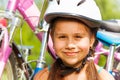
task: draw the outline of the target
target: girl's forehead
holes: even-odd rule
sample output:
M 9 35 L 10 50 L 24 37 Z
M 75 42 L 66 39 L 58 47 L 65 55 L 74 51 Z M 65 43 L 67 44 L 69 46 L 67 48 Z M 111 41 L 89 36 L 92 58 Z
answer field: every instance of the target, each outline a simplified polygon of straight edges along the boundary
M 65 21 L 58 20 L 60 21 L 56 21 L 55 26 L 54 24 L 55 30 L 61 31 L 59 30 L 66 31 L 75 31 L 88 32 L 89 30 L 89 29 L 84 23 L 76 21 L 70 20 L 63 20 Z
M 88 25 L 81 21 L 80 20 L 72 19 L 72 18 L 57 18 L 53 20 L 50 25 L 50 28 L 51 30 L 50 31 L 51 31 L 51 34 L 54 34 L 56 30 L 57 33 L 61 30 L 63 30 L 65 32 L 67 30 L 69 31 L 69 29 L 75 32 L 76 30 L 75 29 L 77 29 L 77 31 L 84 32 L 85 33 L 85 32 L 91 35 L 92 34 L 91 29 L 88 26 Z M 77 28 L 75 28 L 75 25 L 79 26 Z M 73 23 L 75 23 L 73 24 Z M 64 24 L 64 25 L 63 24 Z M 74 24 L 75 24 L 75 25 Z M 74 26 L 73 25 L 74 25 Z

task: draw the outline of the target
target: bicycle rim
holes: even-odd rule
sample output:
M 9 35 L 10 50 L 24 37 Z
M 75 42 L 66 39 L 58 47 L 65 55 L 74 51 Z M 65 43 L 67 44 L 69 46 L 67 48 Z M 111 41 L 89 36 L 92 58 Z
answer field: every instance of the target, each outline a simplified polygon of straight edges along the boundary
M 14 80 L 13 69 L 12 71 L 12 66 L 10 62 L 10 61 L 9 59 L 4 69 L 1 80 Z
M 25 73 L 24 75 L 24 71 L 20 66 L 23 64 L 19 62 L 22 62 L 22 59 L 19 57 L 17 56 L 20 54 L 15 54 L 20 52 L 18 52 L 17 48 L 13 48 L 16 50 L 17 50 L 17 53 L 15 50 L 15 53 L 13 50 L 10 56 L 9 55 L 9 59 L 5 67 L 2 75 L 1 80 L 30 80 L 28 78 L 30 77 L 26 77 Z M 15 45 L 13 46 L 15 47 Z
M 14 56 L 14 54 L 13 51 L 9 57 L 8 62 L 7 62 L 3 72 L 2 79 L 0 80 L 18 80 L 17 77 L 17 73 L 16 62 Z
M 3 72 L 1 80 L 27 80 L 24 74 L 20 74 L 22 73 L 22 70 L 18 67 L 17 63 L 18 63 L 15 57 L 14 52 L 12 52 L 6 65 Z

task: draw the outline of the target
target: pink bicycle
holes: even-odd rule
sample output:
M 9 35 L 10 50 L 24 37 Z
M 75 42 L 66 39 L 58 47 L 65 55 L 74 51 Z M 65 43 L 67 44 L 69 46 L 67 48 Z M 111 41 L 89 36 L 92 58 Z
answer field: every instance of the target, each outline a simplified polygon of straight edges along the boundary
M 31 80 L 34 75 L 35 74 L 40 70 L 44 68 L 45 65 L 44 56 L 45 53 L 47 40 L 48 32 L 49 25 L 45 22 L 43 18 L 44 12 L 45 9 L 48 4 L 49 1 L 48 0 L 44 0 L 44 2 L 42 10 L 40 11 L 37 7 L 34 1 L 35 0 L 8 0 L 8 4 L 7 7 L 5 11 L 0 11 L 0 21 L 1 19 L 0 26 L 0 65 L 1 67 L 0 72 L 0 76 L 1 80 Z M 31 62 L 37 62 L 37 65 L 35 70 L 33 71 L 30 66 L 29 64 L 30 62 L 25 59 L 21 53 L 20 49 L 18 47 L 13 41 L 13 36 L 16 28 L 21 24 L 22 20 L 22 19 L 26 21 L 29 25 L 29 26 L 38 38 L 41 41 L 42 45 L 39 58 L 37 61 L 32 61 Z M 56 59 L 56 56 L 52 47 L 52 42 L 50 36 L 48 42 L 47 48 L 48 47 L 47 49 L 53 58 Z M 105 21 L 102 21 L 104 22 L 100 24 L 106 24 L 107 25 L 101 25 L 106 27 L 103 27 L 111 30 L 111 21 L 110 23 Z M 120 27 L 115 23 L 114 22 L 112 26 L 116 26 L 114 27 L 118 29 L 114 29 L 114 31 L 120 32 Z M 97 49 L 96 47 L 96 52 L 99 52 L 104 51 L 102 46 Z M 99 54 L 95 59 L 95 61 L 98 61 L 99 59 Z M 4 73 L 6 69 L 7 73 Z M 18 9 L 19 13 L 17 13 L 17 11 Z M 107 52 L 104 53 L 108 53 L 108 50 Z M 115 58 L 117 59 L 116 56 Z M 110 63 L 112 63 L 111 61 Z M 7 70 L 8 69 L 10 70 Z
M 15 30 L 16 29 L 18 25 L 20 25 L 22 17 L 29 25 L 40 41 L 42 41 L 42 35 L 44 38 L 43 34 L 47 32 L 41 27 L 38 28 L 40 15 L 40 11 L 37 7 L 34 1 L 35 0 L 8 0 L 8 4 L 6 10 L 4 11 L 0 11 L 0 21 L 1 19 L 0 26 L 1 33 L 0 46 L 0 65 L 1 67 L 0 72 L 0 76 L 1 80 L 29 80 L 31 75 L 32 75 L 32 70 L 28 64 L 23 58 L 22 56 L 23 56 L 17 46 L 13 42 L 13 37 Z M 17 10 L 19 11 L 22 16 L 21 17 L 18 13 L 17 15 Z M 36 13 L 31 13 L 31 11 L 35 12 Z M 43 52 L 43 49 L 40 50 Z M 43 60 L 40 61 L 40 62 L 41 63 Z M 43 54 L 42 52 L 41 55 Z

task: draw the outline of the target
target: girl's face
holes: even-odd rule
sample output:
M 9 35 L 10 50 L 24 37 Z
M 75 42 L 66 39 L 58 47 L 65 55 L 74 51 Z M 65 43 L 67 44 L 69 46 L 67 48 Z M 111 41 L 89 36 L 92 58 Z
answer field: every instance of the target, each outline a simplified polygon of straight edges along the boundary
M 53 31 L 51 35 L 52 37 L 53 43 L 53 47 L 58 57 L 61 58 L 61 59 L 65 65 L 73 67 L 78 67 L 82 64 L 80 64 L 82 59 L 86 57 L 85 56 L 89 53 L 89 48 L 92 47 L 92 46 L 94 42 L 94 40 L 95 40 L 93 35 L 91 35 L 90 31 L 84 23 L 83 25 L 83 23 L 72 20 L 60 20 L 56 21 L 56 22 L 54 26 L 54 30 L 51 31 Z

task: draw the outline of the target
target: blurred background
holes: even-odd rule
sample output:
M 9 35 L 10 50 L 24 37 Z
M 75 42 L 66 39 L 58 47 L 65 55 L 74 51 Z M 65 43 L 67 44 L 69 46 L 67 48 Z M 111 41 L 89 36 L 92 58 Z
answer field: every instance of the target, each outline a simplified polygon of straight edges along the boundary
M 22 36 L 22 41 L 23 45 L 30 46 L 34 47 L 32 48 L 30 56 L 27 58 L 30 60 L 34 60 L 38 59 L 40 51 L 41 44 L 35 35 L 30 29 L 28 25 L 25 21 L 23 21 L 23 25 L 21 26 L 22 28 L 22 32 L 21 29 L 18 28 L 16 34 L 14 38 L 14 41 L 18 44 L 20 44 L 21 40 L 20 42 L 20 31 L 21 31 L 23 35 Z M 95 0 L 101 11 L 102 16 L 103 20 L 114 19 L 120 19 L 120 9 L 119 4 L 120 6 L 120 0 Z M 8 0 L 0 0 L 0 10 L 5 10 L 7 3 Z M 50 56 L 48 52 L 46 52 L 45 59 L 47 63 L 47 65 L 51 64 L 53 60 L 51 56 Z M 41 10 L 42 2 L 43 4 L 44 0 L 35 0 L 35 2 L 37 5 L 39 9 L 40 10 Z M 35 68 L 36 63 L 35 65 L 35 63 L 31 65 L 33 65 L 33 68 Z M 104 59 L 103 57 L 102 59 Z

